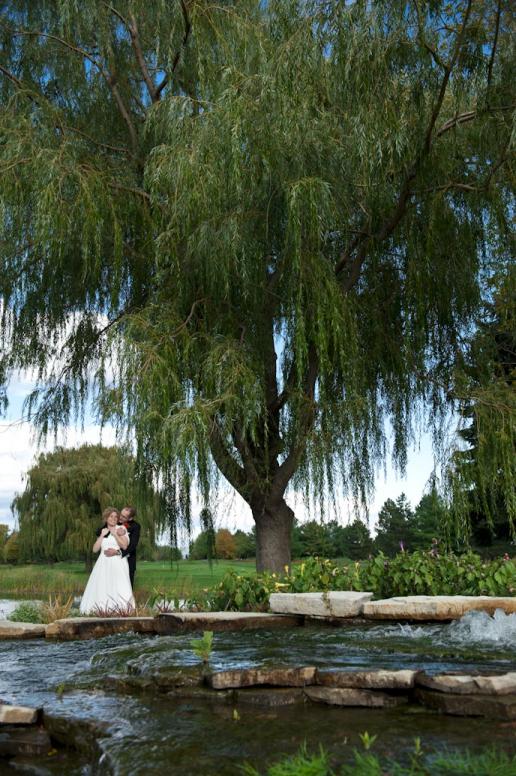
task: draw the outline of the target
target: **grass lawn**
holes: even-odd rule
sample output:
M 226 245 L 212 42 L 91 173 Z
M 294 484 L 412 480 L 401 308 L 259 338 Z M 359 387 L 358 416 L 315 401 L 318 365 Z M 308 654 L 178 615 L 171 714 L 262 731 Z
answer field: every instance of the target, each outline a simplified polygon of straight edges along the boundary
M 140 601 L 157 591 L 182 598 L 217 583 L 227 571 L 232 570 L 247 574 L 255 572 L 255 560 L 243 561 L 213 561 L 211 568 L 207 560 L 193 561 L 185 560 L 172 563 L 168 562 L 138 561 L 135 583 L 135 594 Z M 62 562 L 51 565 L 0 566 L 0 595 L 13 597 L 17 595 L 38 597 L 57 594 L 83 593 L 88 576 L 83 563 L 77 562 Z

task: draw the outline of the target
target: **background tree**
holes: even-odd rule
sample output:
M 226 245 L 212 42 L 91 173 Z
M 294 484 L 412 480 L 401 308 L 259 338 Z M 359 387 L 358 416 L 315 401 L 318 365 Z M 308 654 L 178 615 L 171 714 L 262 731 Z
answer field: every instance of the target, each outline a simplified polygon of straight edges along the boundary
M 16 564 L 20 558 L 20 549 L 19 534 L 17 531 L 13 531 L 9 536 L 3 548 L 3 560 L 8 564 Z
M 135 483 L 134 461 L 130 456 L 116 448 L 106 448 L 99 445 L 85 445 L 78 448 L 58 448 L 52 453 L 41 454 L 32 468 L 27 472 L 25 491 L 14 499 L 12 508 L 18 519 L 19 528 L 18 543 L 20 560 L 53 562 L 63 560 L 84 559 L 87 568 L 91 567 L 93 557 L 91 549 L 95 539 L 95 531 L 102 523 L 101 512 L 108 506 L 122 507 L 127 504 L 134 504 L 138 511 L 137 518 L 142 527 L 138 551 L 139 558 L 151 559 L 155 546 L 155 530 L 160 527 L 160 499 L 152 490 Z
M 154 3 L 137 0 L 49 5 L 46 0 L 11 0 L 0 3 L 0 134 L 2 355 L 0 381 L 14 369 L 36 367 L 42 380 L 25 408 L 44 433 L 72 418 L 93 393 L 102 418 L 115 418 L 134 435 L 140 472 L 164 487 L 171 523 L 190 518 L 189 490 L 195 476 L 206 504 L 220 472 L 250 505 L 256 525 L 257 567 L 281 570 L 289 561 L 293 513 L 283 497 L 290 483 L 318 499 L 344 487 L 358 503 L 367 501 L 376 464 L 386 455 L 386 419 L 394 428 L 394 459 L 403 470 L 414 408 L 430 401 L 434 423 L 446 399 L 461 335 L 480 305 L 482 270 L 505 261 L 510 207 L 508 167 L 514 103 L 510 6 L 506 0 L 408 1 L 241 0 L 214 5 L 206 0 Z
M 9 534 L 9 526 L 5 524 L 0 524 L 0 562 L 4 562 L 4 550 Z
M 461 402 L 462 428 L 458 431 L 463 446 L 452 458 L 450 473 L 454 492 L 453 508 L 464 538 L 471 534 L 475 545 L 482 547 L 495 545 L 503 549 L 516 539 L 516 524 L 514 520 L 514 506 L 516 499 L 516 405 L 514 389 L 516 374 L 516 272 L 514 267 L 506 274 L 495 278 L 492 286 L 491 297 L 486 304 L 476 332 L 472 338 L 457 378 L 456 393 L 463 397 Z
M 433 540 L 437 540 L 441 546 L 446 544 L 449 510 L 444 500 L 439 494 L 434 486 L 429 493 L 423 495 L 415 510 L 411 521 L 409 538 L 410 550 L 431 550 Z
M 336 527 L 331 533 L 331 541 L 334 548 L 335 557 L 344 557 L 356 560 L 366 559 L 373 552 L 373 541 L 367 526 L 361 519 L 356 519 L 347 525 Z
M 412 550 L 412 530 L 413 512 L 404 492 L 395 500 L 387 499 L 379 512 L 377 524 L 377 533 L 375 539 L 375 548 L 390 556 L 394 555 L 402 549 Z
M 228 529 L 222 528 L 217 531 L 215 539 L 215 543 L 216 557 L 222 559 L 234 559 L 236 556 L 236 543 L 233 534 Z
M 241 530 L 237 530 L 234 534 L 235 547 L 236 557 L 240 559 L 254 558 L 256 553 L 256 538 L 254 532 L 245 532 Z
M 322 524 L 312 520 L 298 524 L 298 539 L 300 546 L 300 557 L 312 556 L 329 557 L 333 555 L 329 532 L 326 524 Z

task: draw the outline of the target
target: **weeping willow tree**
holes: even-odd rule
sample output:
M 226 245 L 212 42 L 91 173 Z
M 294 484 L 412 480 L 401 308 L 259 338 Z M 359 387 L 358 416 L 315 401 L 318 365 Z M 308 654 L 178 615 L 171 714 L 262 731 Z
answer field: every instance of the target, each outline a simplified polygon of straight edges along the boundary
M 100 1 L 11 0 L 0 3 L 0 148 L 2 221 L 0 295 L 3 301 L 1 372 L 36 367 L 40 380 L 26 407 L 43 434 L 72 419 L 92 400 L 103 420 L 115 421 L 133 439 L 142 476 L 156 479 L 166 496 L 171 522 L 190 521 L 190 489 L 194 481 L 206 503 L 221 474 L 249 504 L 256 524 L 258 569 L 280 570 L 289 560 L 293 512 L 284 499 L 289 487 L 316 501 L 345 489 L 358 505 L 367 501 L 376 466 L 387 454 L 387 428 L 393 428 L 393 458 L 402 469 L 419 407 L 426 406 L 437 425 L 463 338 L 481 303 L 485 278 L 508 260 L 508 221 L 511 211 L 509 162 L 514 102 L 509 3 L 504 0 L 377 0 L 271 0 Z
M 19 529 L 18 539 L 19 557 L 23 560 L 49 562 L 84 559 L 87 568 L 91 568 L 93 558 L 92 549 L 97 530 L 102 524 L 102 511 L 110 506 L 120 509 L 129 504 L 138 504 L 138 520 L 142 527 L 139 549 L 140 556 L 154 549 L 155 526 L 159 524 L 159 498 L 152 490 L 142 491 L 134 479 L 134 459 L 116 448 L 106 448 L 99 445 L 85 445 L 78 448 L 58 448 L 53 452 L 40 455 L 35 463 L 27 473 L 25 490 L 13 499 L 12 508 L 18 519 Z

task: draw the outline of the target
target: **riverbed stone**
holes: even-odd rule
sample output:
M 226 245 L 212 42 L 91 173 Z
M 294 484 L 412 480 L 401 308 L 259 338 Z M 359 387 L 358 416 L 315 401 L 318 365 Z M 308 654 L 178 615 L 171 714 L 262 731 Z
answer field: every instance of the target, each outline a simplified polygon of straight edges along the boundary
M 201 631 L 205 630 L 222 631 L 257 629 L 288 628 L 302 625 L 302 618 L 298 617 L 258 612 L 191 612 L 169 613 L 160 614 L 155 618 L 157 631 L 162 635 L 186 631 Z
M 516 695 L 508 695 L 498 696 L 475 694 L 462 694 L 437 691 L 416 687 L 415 692 L 415 698 L 423 705 L 429 708 L 440 711 L 446 714 L 458 716 L 479 716 L 491 719 L 510 720 L 516 720 Z
M 367 619 L 438 621 L 445 621 L 458 619 L 469 611 L 480 610 L 493 614 L 499 608 L 507 614 L 516 613 L 516 597 L 467 596 L 458 595 L 456 596 L 407 596 L 367 602 L 363 607 L 363 614 Z
M 51 740 L 48 732 L 43 728 L 36 726 L 30 726 L 2 725 L 0 728 L 0 757 L 6 757 L 27 756 L 32 757 L 46 755 L 52 748 Z
M 304 689 L 305 695 L 311 700 L 317 702 L 322 702 L 331 705 L 354 707 L 385 708 L 397 706 L 408 702 L 407 696 L 399 695 L 390 695 L 383 692 L 364 689 L 332 687 L 316 686 L 311 686 Z
M 249 688 L 236 690 L 233 694 L 233 702 L 265 707 L 273 707 L 286 706 L 304 703 L 305 699 L 302 689 L 293 687 L 279 688 Z
M 516 672 L 511 672 L 501 675 L 475 675 L 451 673 L 431 676 L 422 672 L 417 676 L 416 685 L 422 687 L 444 693 L 490 695 L 504 696 L 509 695 L 516 695 Z
M 317 670 L 316 677 L 316 684 L 327 687 L 388 690 L 407 690 L 414 687 L 415 678 L 418 672 L 414 670 L 394 670 L 378 669 L 380 670 L 348 672 L 344 671 L 325 671 Z
M 101 740 L 111 736 L 112 730 L 107 725 L 90 718 L 62 715 L 45 711 L 43 720 L 45 729 L 53 741 L 65 747 L 75 749 L 95 761 L 103 754 L 100 745 Z M 112 726 L 115 730 L 117 724 L 115 719 Z
M 38 709 L 27 707 L 11 705 L 0 704 L 0 725 L 31 725 L 37 722 L 39 712 Z
M 365 603 L 371 600 L 373 593 L 369 592 L 339 591 L 303 593 L 271 593 L 269 605 L 271 612 L 278 613 L 316 617 L 347 618 L 359 616 Z
M 77 618 L 68 618 L 57 620 L 46 627 L 46 637 L 62 640 L 78 640 L 103 637 L 109 635 L 128 632 L 145 633 L 156 633 L 155 625 L 156 619 L 152 617 L 117 617 L 109 618 L 79 617 Z
M 211 687 L 218 690 L 263 685 L 285 687 L 302 687 L 315 683 L 316 667 L 279 667 L 270 669 L 258 668 L 230 670 L 211 674 L 207 680 Z
M 46 626 L 43 624 L 39 624 L 16 622 L 8 620 L 0 620 L 0 640 L 17 639 L 45 638 Z

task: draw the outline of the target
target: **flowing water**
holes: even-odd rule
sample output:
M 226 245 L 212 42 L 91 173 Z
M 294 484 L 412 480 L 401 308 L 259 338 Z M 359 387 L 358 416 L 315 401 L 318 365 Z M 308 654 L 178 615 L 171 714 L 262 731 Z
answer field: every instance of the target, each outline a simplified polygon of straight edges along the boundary
M 392 710 L 347 709 L 311 704 L 269 708 L 240 704 L 235 711 L 231 703 L 205 699 L 187 699 L 158 694 L 121 693 L 113 690 L 113 680 L 199 663 L 190 646 L 191 634 L 163 637 L 123 634 L 98 640 L 67 642 L 24 641 L 0 642 L 0 699 L 19 704 L 42 706 L 48 711 L 80 722 L 86 727 L 89 721 L 99 724 L 100 765 L 74 754 L 64 762 L 50 759 L 39 773 L 88 774 L 92 773 L 139 774 L 238 774 L 244 760 L 260 768 L 280 756 L 297 751 L 304 741 L 312 752 L 322 744 L 340 762 L 349 761 L 363 731 L 378 736 L 374 751 L 398 758 L 413 749 L 414 739 L 420 736 L 424 748 L 473 748 L 494 744 L 516 754 L 516 724 L 437 715 L 413 705 Z M 446 670 L 504 672 L 516 669 L 516 615 L 507 616 L 500 611 L 493 617 L 474 611 L 455 623 L 442 625 L 355 624 L 338 627 L 302 627 L 284 631 L 248 631 L 215 634 L 210 665 L 215 670 L 255 666 L 312 665 L 329 669 L 419 668 L 434 674 Z

